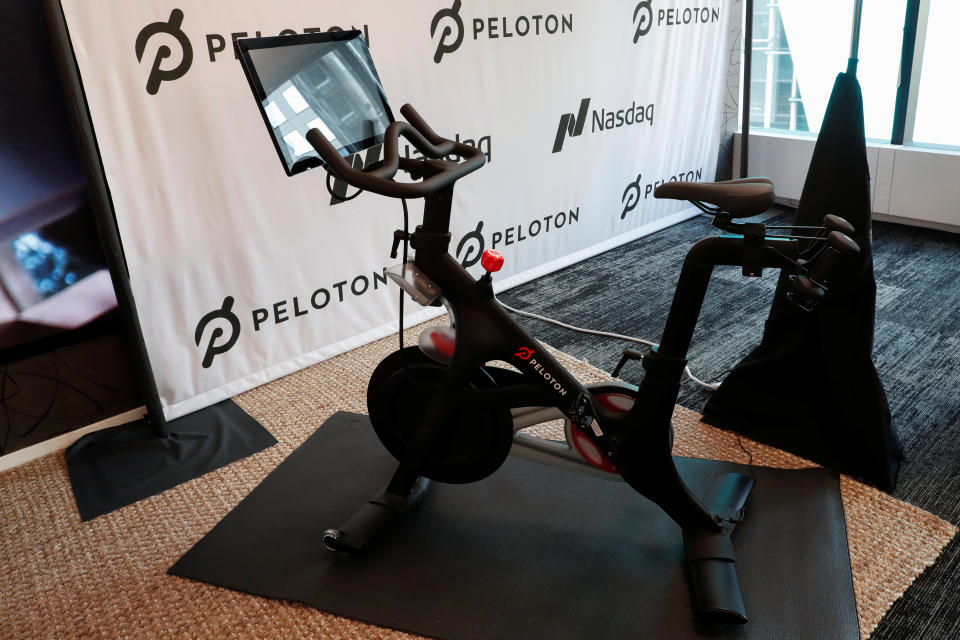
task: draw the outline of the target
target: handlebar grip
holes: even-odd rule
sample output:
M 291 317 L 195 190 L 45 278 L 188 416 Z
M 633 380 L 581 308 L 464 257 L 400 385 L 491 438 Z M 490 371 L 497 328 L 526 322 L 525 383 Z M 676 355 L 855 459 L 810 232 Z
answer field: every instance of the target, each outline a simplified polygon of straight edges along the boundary
M 833 231 L 827 236 L 829 245 L 823 252 L 808 276 L 810 280 L 821 285 L 828 281 L 845 257 L 859 254 L 860 249 L 856 242 L 844 234 L 838 231 Z
M 344 175 L 348 169 L 352 169 L 319 129 L 313 128 L 306 133 L 306 139 L 317 152 L 334 173 L 338 175 Z
M 789 279 L 793 287 L 793 291 L 786 294 L 789 300 L 805 311 L 812 311 L 826 292 L 828 282 L 835 274 L 836 270 L 846 258 L 860 254 L 859 244 L 840 231 L 831 231 L 827 237 L 828 246 L 823 249 L 809 273 L 805 275 L 791 275 Z M 833 217 L 828 215 L 824 220 L 825 227 L 830 228 L 830 222 L 826 219 Z M 836 219 L 848 225 L 841 217 Z
M 401 107 L 400 111 L 407 121 L 431 143 L 438 146 L 449 141 L 436 134 L 416 110 L 410 103 L 406 103 Z
M 824 218 L 822 223 L 824 228 L 830 231 L 838 231 L 849 236 L 855 234 L 855 228 L 846 219 L 832 214 L 828 214 Z

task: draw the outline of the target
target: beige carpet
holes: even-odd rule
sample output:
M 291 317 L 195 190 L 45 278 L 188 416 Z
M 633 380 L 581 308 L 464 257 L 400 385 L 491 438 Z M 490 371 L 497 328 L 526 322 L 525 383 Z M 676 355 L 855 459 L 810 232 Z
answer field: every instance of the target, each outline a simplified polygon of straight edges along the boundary
M 73 502 L 62 453 L 49 456 L 0 475 L 0 541 L 4 547 L 0 562 L 0 638 L 408 638 L 412 636 L 332 616 L 299 604 L 267 600 L 167 575 L 164 571 L 205 534 L 337 409 L 365 413 L 365 384 L 374 365 L 397 346 L 394 336 L 322 363 L 236 397 L 237 403 L 262 423 L 280 441 L 275 447 L 156 496 L 83 524 Z M 957 529 L 929 514 L 844 477 L 842 489 L 862 637 L 867 638 L 888 608 L 936 557 Z M 675 414 L 676 454 L 747 462 L 733 435 L 702 424 L 697 413 L 678 407 Z M 755 464 L 795 468 L 813 465 L 789 454 L 744 439 Z M 602 381 L 610 378 L 603 372 L 561 353 L 560 360 L 584 381 Z M 412 329 L 408 345 L 418 331 Z

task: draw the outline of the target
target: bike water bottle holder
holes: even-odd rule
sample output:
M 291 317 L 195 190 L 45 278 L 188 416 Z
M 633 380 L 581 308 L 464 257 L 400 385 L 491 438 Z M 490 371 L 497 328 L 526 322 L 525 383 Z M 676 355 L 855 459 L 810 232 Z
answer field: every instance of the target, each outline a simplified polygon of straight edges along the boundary
M 441 289 L 415 265 L 413 259 L 406 262 L 385 269 L 385 275 L 394 282 L 416 302 L 423 306 L 429 306 L 441 296 Z

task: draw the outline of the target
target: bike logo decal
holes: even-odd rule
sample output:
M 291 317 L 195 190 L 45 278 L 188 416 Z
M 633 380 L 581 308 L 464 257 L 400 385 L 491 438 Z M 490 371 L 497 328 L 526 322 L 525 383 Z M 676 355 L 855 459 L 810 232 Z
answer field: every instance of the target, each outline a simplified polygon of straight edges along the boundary
M 522 347 L 513 355 L 522 360 L 529 360 L 535 352 L 534 350 L 527 347 Z
M 219 326 L 215 327 L 211 333 L 210 338 L 205 348 L 202 363 L 202 368 L 209 368 L 212 364 L 214 357 L 230 350 L 238 340 L 241 328 L 239 319 L 232 310 L 234 298 L 227 295 L 222 303 L 222 307 L 203 316 L 198 323 L 195 332 L 195 342 L 198 347 L 200 346 L 204 331 L 209 324 L 217 320 L 224 320 L 229 323 L 231 330 L 230 336 L 218 345 L 217 342 L 224 334 L 223 328 Z
M 172 69 L 161 69 L 162 62 L 171 56 L 172 50 L 165 44 L 158 47 L 146 85 L 147 94 L 154 95 L 158 92 L 161 82 L 175 80 L 186 74 L 192 64 L 193 54 L 191 43 L 182 29 L 184 14 L 182 10 L 174 7 L 167 22 L 160 21 L 149 24 L 140 31 L 135 41 L 135 51 L 138 62 L 142 62 L 148 41 L 155 35 L 166 34 L 175 38 L 181 47 L 182 53 L 182 58 L 179 64 Z
M 640 183 L 642 175 L 638 174 L 636 180 L 628 185 L 622 196 L 622 204 L 624 204 L 624 208 L 621 216 L 621 220 L 624 219 L 628 212 L 632 211 L 640 201 L 641 188 Z
M 464 27 L 463 22 L 459 14 L 461 6 L 461 0 L 454 0 L 453 6 L 449 9 L 445 8 L 438 11 L 432 19 L 430 33 L 433 39 L 441 22 L 445 18 L 450 18 L 455 28 L 451 28 L 449 23 L 443 27 L 434 57 L 434 62 L 439 64 L 444 54 L 453 53 L 461 46 L 464 38 Z M 456 36 L 451 39 L 455 31 Z
M 636 30 L 632 42 L 637 43 L 639 38 L 647 34 L 650 30 L 653 24 L 653 19 L 652 0 L 641 0 L 637 5 L 633 14 L 633 22 L 636 26 Z

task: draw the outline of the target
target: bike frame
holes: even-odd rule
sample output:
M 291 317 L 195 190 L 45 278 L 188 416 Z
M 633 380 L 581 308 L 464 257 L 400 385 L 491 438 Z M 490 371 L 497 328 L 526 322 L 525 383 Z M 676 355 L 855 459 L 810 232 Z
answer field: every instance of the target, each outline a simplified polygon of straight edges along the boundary
M 440 288 L 457 330 L 456 346 L 447 373 L 427 410 L 421 438 L 415 439 L 389 490 L 405 495 L 416 478 L 414 474 L 444 422 L 457 408 L 490 408 L 553 407 L 591 438 L 613 463 L 621 477 L 642 494 L 659 505 L 684 529 L 721 530 L 716 515 L 687 490 L 672 461 L 672 436 L 670 421 L 686 363 L 687 354 L 714 265 L 743 265 L 759 251 L 763 267 L 778 268 L 792 266 L 799 247 L 795 240 L 782 239 L 748 240 L 738 236 L 704 238 L 690 250 L 683 267 L 660 346 L 644 358 L 646 375 L 638 390 L 632 410 L 616 414 L 595 405 L 591 390 L 576 379 L 542 345 L 519 325 L 494 297 L 489 277 L 474 279 L 448 251 L 452 187 L 426 199 L 423 222 L 411 236 L 416 266 Z M 507 361 L 521 373 L 512 377 L 512 383 L 492 389 L 469 389 L 468 383 L 476 369 L 493 360 Z
M 398 407 L 409 420 L 402 426 L 381 415 L 379 436 L 400 462 L 387 488 L 367 501 L 341 527 L 324 531 L 323 544 L 337 551 L 358 552 L 383 529 L 421 502 L 429 484 L 424 474 L 456 481 L 458 476 L 438 471 L 436 452 L 445 432 L 472 427 L 481 438 L 464 444 L 477 458 L 461 465 L 462 456 L 449 464 L 468 482 L 493 472 L 507 455 L 510 434 L 518 450 L 517 425 L 554 410 L 565 418 L 579 452 L 595 446 L 597 469 L 612 469 L 633 488 L 659 506 L 682 528 L 688 574 L 696 610 L 719 622 L 747 622 L 730 535 L 742 515 L 754 479 L 739 473 L 720 474 L 702 500 L 690 492 L 673 463 L 671 419 L 686 364 L 686 356 L 714 266 L 740 265 L 745 276 L 759 275 L 763 268 L 797 267 L 803 274 L 791 275 L 798 303 L 809 309 L 825 294 L 829 271 L 844 256 L 860 251 L 854 242 L 838 231 L 850 227 L 844 220 L 833 220 L 824 239 L 830 246 L 800 265 L 797 238 L 767 237 L 764 224 L 733 222 L 773 199 L 773 190 L 750 188 L 746 205 L 728 213 L 699 202 L 702 188 L 693 192 L 674 189 L 671 198 L 694 192 L 693 203 L 714 217 L 715 226 L 743 233 L 742 237 L 711 237 L 696 243 L 685 259 L 661 343 L 642 358 L 645 375 L 639 387 L 607 385 L 593 389 L 582 384 L 514 320 L 494 297 L 491 274 L 475 279 L 449 254 L 451 207 L 455 182 L 483 166 L 487 159 L 479 149 L 437 135 L 409 103 L 400 110 L 407 120 L 390 122 L 383 134 L 383 160 L 363 169 L 352 167 L 318 128 L 305 134 L 330 173 L 352 186 L 392 198 L 425 198 L 424 221 L 411 235 L 404 230 L 394 234 L 394 250 L 402 238 L 415 249 L 414 273 L 432 281 L 449 308 L 456 330 L 453 351 L 444 371 L 431 366 L 426 395 L 410 397 L 374 382 L 378 375 L 412 374 L 403 350 L 387 358 L 375 371 L 368 390 L 368 408 L 388 403 L 387 414 Z M 241 41 L 237 51 L 254 46 L 285 46 L 299 41 L 293 36 L 266 41 Z M 400 156 L 398 144 L 402 136 L 422 154 L 422 160 Z M 259 98 L 257 75 L 248 56 L 241 57 L 255 95 Z M 432 297 L 406 280 L 405 264 L 399 282 L 426 303 Z M 621 392 L 633 401 L 619 405 L 606 396 Z M 512 364 L 518 371 L 486 366 L 498 359 Z M 399 170 L 409 173 L 415 182 L 394 180 Z M 560 466 L 571 466 L 572 455 L 560 455 Z M 459 420 L 452 417 L 465 409 L 474 413 Z M 336 39 L 361 38 L 354 30 Z M 388 443 L 394 434 L 403 439 L 402 445 Z M 743 179 L 741 183 L 770 182 L 765 179 Z M 719 189 L 725 203 L 730 186 Z

